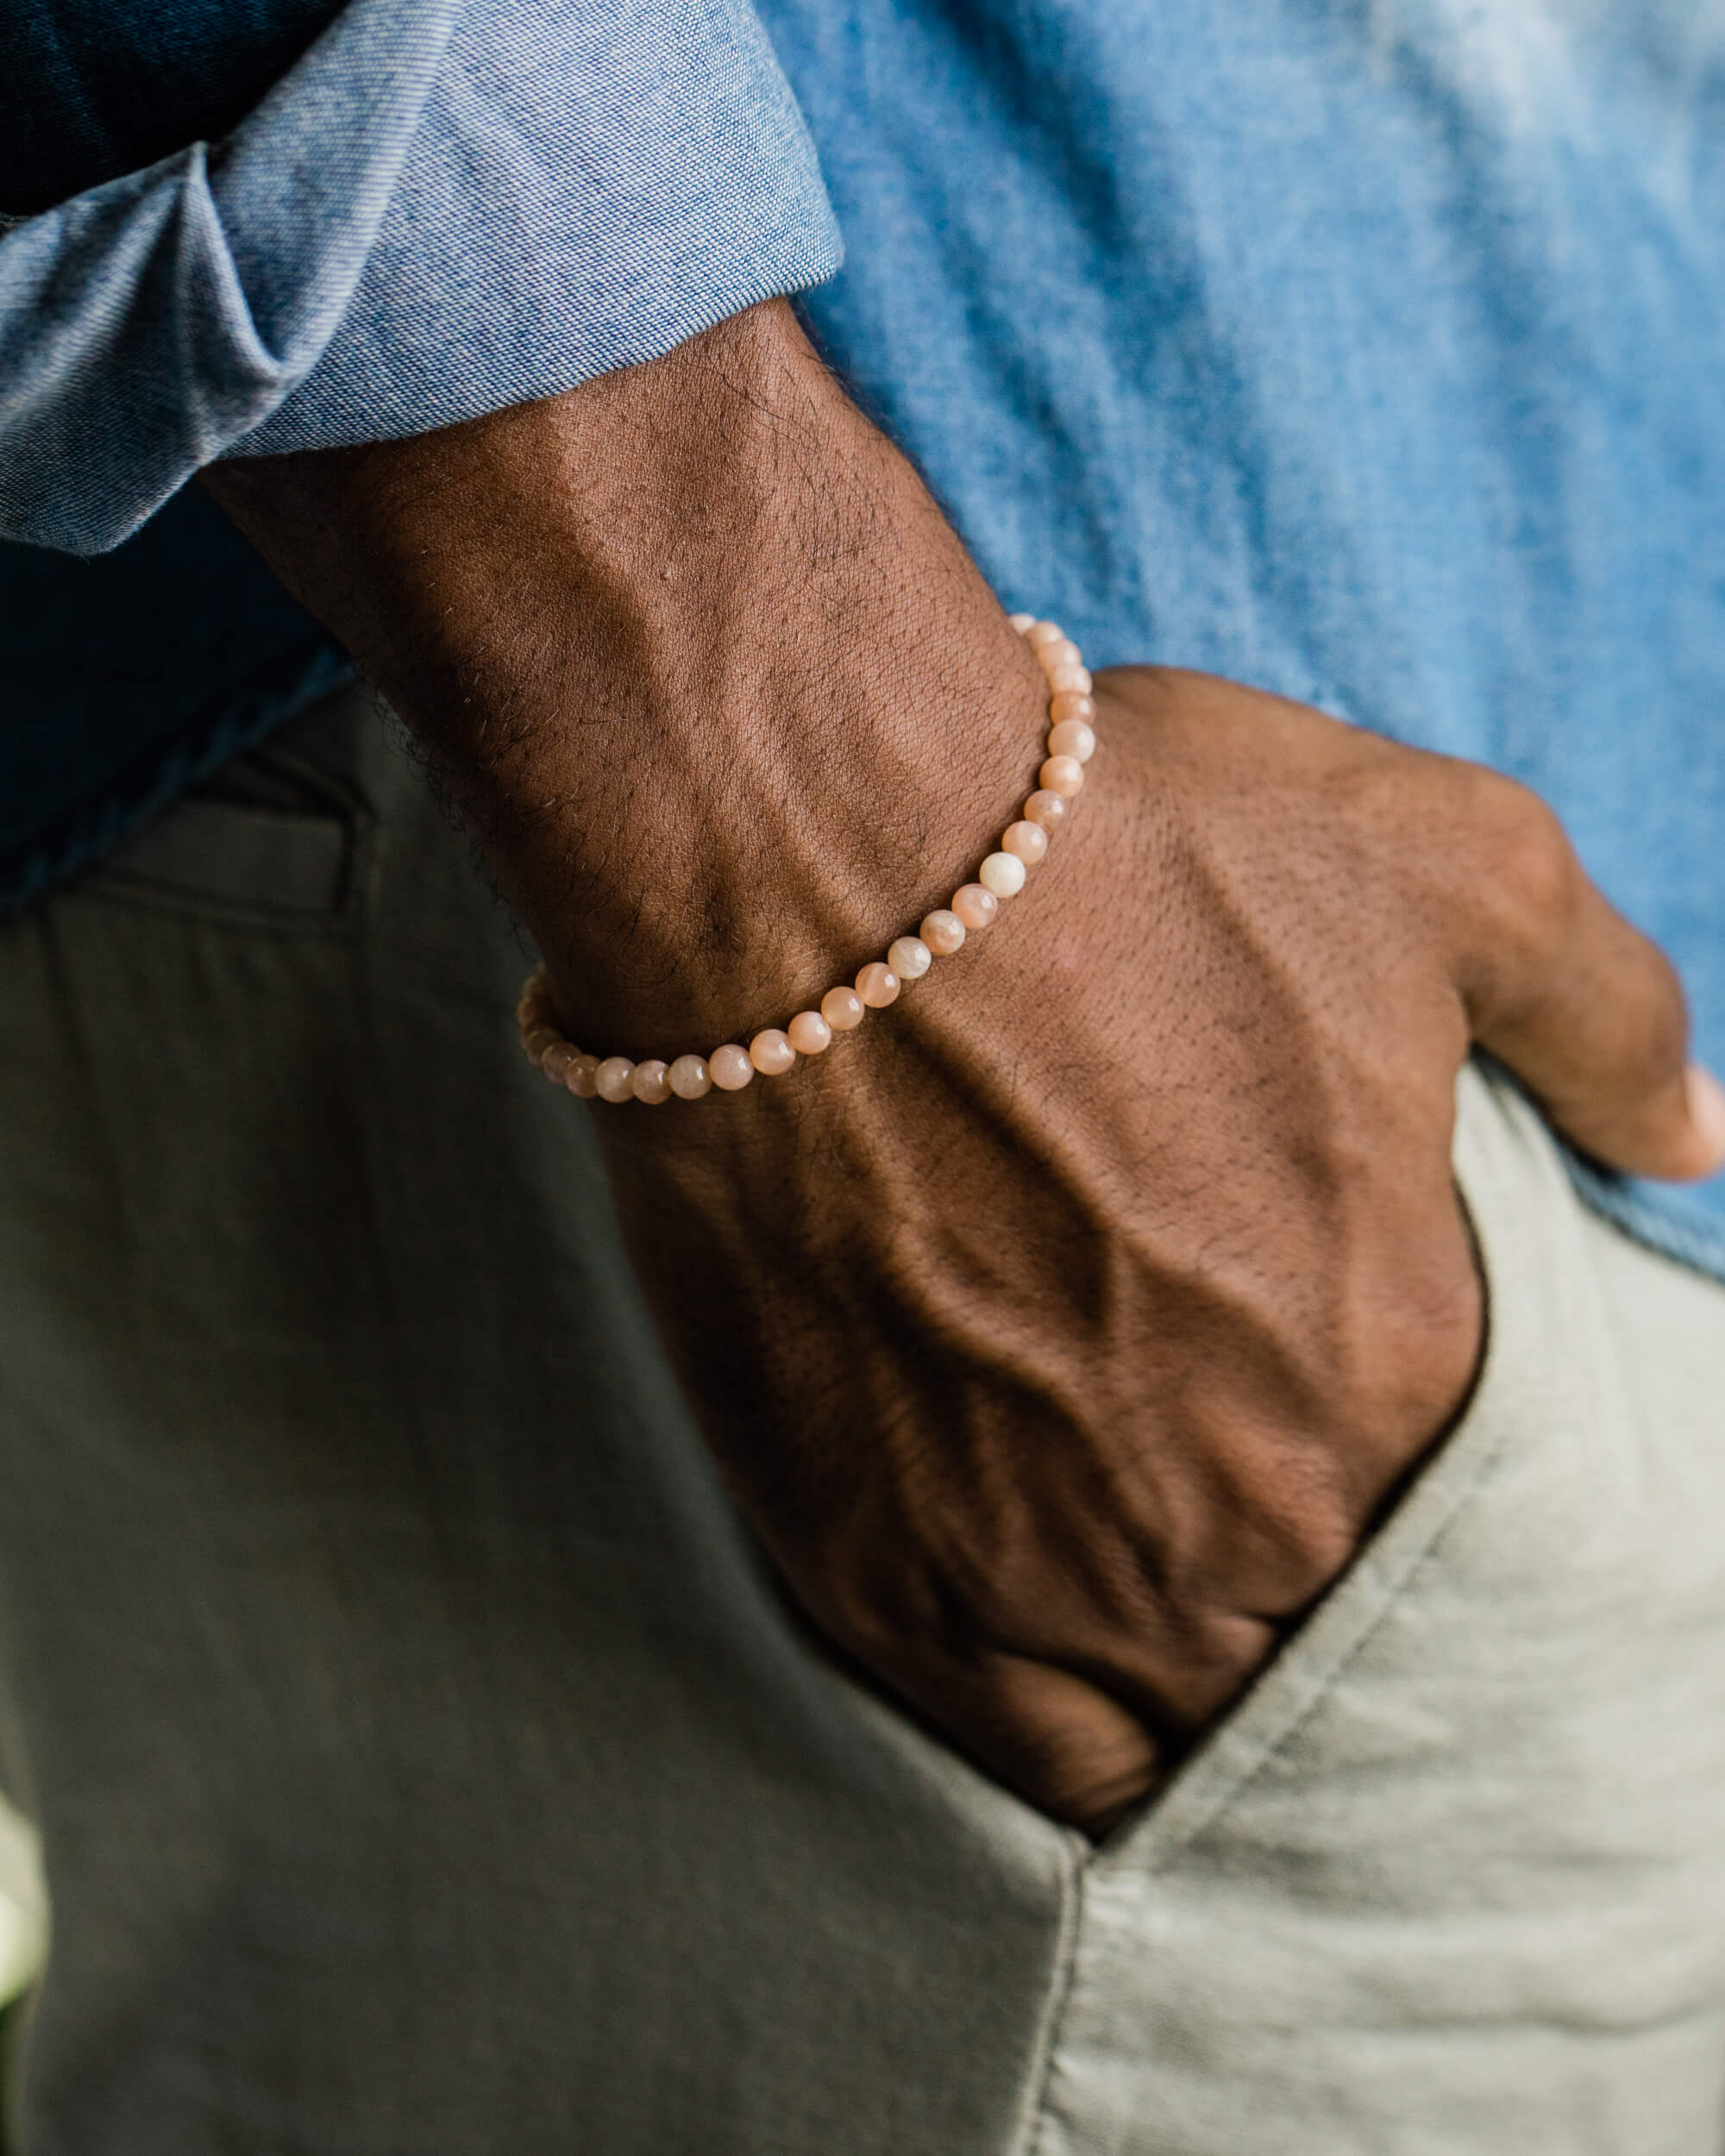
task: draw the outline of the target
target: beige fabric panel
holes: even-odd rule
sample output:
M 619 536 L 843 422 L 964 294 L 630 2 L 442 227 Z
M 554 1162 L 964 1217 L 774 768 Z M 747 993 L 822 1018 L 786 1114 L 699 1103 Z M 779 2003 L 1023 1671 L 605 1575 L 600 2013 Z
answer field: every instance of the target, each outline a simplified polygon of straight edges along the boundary
M 24 2049 L 25 2156 L 218 2156 L 231 2149 L 792 2156 L 1720 2156 L 1725 2015 L 1725 1297 L 1584 1212 L 1538 1122 L 1515 1095 L 1469 1075 L 1457 1158 L 1490 1275 L 1493 1341 L 1472 1408 L 1344 1582 L 1167 1794 L 1099 1852 L 994 1788 L 833 1662 L 789 1614 L 709 1471 L 629 1280 L 584 1112 L 520 1065 L 509 1014 L 527 956 L 362 692 L 344 693 L 237 762 L 96 873 L 0 932 L 0 1777 L 41 1824 L 55 1930 Z
M 1493 1313 L 1488 1360 L 1469 1413 L 1383 1532 L 1264 1680 L 1161 1802 L 1089 1864 L 1034 2156 L 1718 2156 L 1725 2125 L 1725 1291 L 1636 1246 L 1580 1207 L 1543 1127 L 1509 1086 L 1470 1070 L 1461 1086 L 1457 1168 L 1482 1244 Z

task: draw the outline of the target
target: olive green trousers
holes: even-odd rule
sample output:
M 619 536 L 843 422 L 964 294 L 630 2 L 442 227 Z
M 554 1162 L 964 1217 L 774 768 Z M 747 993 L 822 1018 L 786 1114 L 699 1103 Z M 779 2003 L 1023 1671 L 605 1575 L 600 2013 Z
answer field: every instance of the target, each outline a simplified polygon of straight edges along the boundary
M 1526 1104 L 1479 1072 L 1464 1079 L 1456 1163 L 1489 1275 L 1491 1342 L 1472 1407 L 1377 1536 L 1245 1700 L 1157 1800 L 1097 1851 L 991 1785 L 835 1664 L 788 1613 L 711 1476 L 626 1273 L 583 1110 L 521 1067 L 510 1012 L 527 959 L 414 770 L 357 691 L 298 720 L 75 885 L 0 931 L 0 1771 L 41 1835 L 53 1925 L 13 2095 L 21 2156 L 1717 2156 L 1725 2144 L 1725 1295 L 1584 1212 Z

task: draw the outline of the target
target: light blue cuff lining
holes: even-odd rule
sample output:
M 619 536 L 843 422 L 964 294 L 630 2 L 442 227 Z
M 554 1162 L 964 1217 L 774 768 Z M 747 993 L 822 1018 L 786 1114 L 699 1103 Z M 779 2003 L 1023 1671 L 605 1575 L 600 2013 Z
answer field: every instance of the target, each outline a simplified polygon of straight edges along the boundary
M 352 0 L 341 16 L 219 150 L 201 146 L 84 194 L 0 235 L 0 536 L 79 553 L 102 552 L 124 540 L 201 466 L 225 454 L 278 453 L 408 435 L 546 394 L 655 355 L 756 301 L 821 281 L 843 254 L 807 133 L 753 11 L 737 0 Z

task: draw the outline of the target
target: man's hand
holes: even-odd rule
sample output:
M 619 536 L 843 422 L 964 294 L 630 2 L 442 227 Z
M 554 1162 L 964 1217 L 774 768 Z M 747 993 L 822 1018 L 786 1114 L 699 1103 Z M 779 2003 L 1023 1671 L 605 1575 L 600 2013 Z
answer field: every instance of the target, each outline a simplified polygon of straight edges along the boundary
M 1097 1829 L 1149 1790 L 1322 1592 L 1465 1397 L 1480 1350 L 1480 1288 L 1448 1168 L 1454 1079 L 1473 1039 L 1498 1052 L 1590 1151 L 1647 1173 L 1705 1174 L 1725 1155 L 1725 1102 L 1685 1077 L 1683 1000 L 1666 964 L 1591 891 L 1550 815 L 1507 780 L 1395 746 L 1280 700 L 1201 677 L 1126 669 L 1099 683 L 1101 746 L 1077 809 L 1000 921 L 819 1060 L 732 1098 L 596 1113 L 633 1259 L 712 1447 L 787 1583 L 817 1624 L 951 1740 L 1044 1808 Z M 965 881 L 1034 781 L 1043 715 L 1038 674 L 915 476 L 828 380 L 782 307 L 767 307 L 649 366 L 440 436 L 224 470 L 211 483 L 295 589 L 343 636 L 422 736 L 548 956 L 568 1031 L 600 1052 L 673 1056 L 785 1022 Z

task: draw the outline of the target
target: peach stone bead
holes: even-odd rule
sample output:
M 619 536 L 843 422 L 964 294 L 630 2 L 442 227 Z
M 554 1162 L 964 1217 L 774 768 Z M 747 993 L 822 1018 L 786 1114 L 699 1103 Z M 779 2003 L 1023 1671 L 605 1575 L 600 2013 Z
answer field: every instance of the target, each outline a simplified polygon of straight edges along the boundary
M 951 910 L 967 931 L 982 931 L 991 925 L 998 917 L 999 899 L 981 882 L 972 882 L 962 887 L 952 895 Z
M 716 1049 L 707 1061 L 712 1083 L 727 1093 L 741 1090 L 750 1083 L 756 1070 L 746 1050 L 736 1044 L 727 1044 Z
M 1096 736 L 1092 728 L 1082 720 L 1066 719 L 1051 728 L 1046 745 L 1051 754 L 1070 755 L 1081 764 L 1087 763 L 1094 755 L 1096 745 Z
M 694 1053 L 681 1055 L 669 1065 L 668 1080 L 671 1091 L 679 1100 L 692 1100 L 704 1096 L 712 1089 L 712 1079 L 706 1059 Z
M 1068 813 L 1068 804 L 1063 796 L 1044 788 L 1032 793 L 1026 799 L 1024 809 L 1025 819 L 1038 824 L 1050 833 L 1056 830 Z
M 574 1044 L 561 1039 L 554 1042 L 543 1053 L 540 1060 L 540 1068 L 549 1081 L 560 1086 L 563 1083 L 569 1066 L 579 1052 Z
M 966 934 L 965 925 L 954 911 L 938 909 L 925 916 L 919 925 L 919 937 L 935 956 L 943 956 L 953 954 L 963 944 Z
M 850 1031 L 861 1025 L 865 1014 L 865 1005 L 854 989 L 841 985 L 834 987 L 823 996 L 819 1007 L 820 1014 L 834 1032 Z
M 1026 642 L 1032 650 L 1039 650 L 1042 647 L 1066 640 L 1063 632 L 1056 624 L 1044 621 L 1035 621 L 1023 632 Z
M 897 939 L 888 947 L 888 962 L 904 981 L 916 981 L 927 973 L 932 962 L 932 954 L 926 944 L 918 937 L 905 936 Z
M 1015 856 L 1000 850 L 988 855 L 979 868 L 978 880 L 999 899 L 1010 898 L 1022 890 L 1026 876 L 1025 862 Z
M 613 1104 L 621 1103 L 632 1098 L 635 1066 L 630 1059 L 616 1056 L 606 1059 L 599 1064 L 595 1077 L 596 1092 L 600 1098 Z
M 1081 665 L 1066 664 L 1049 669 L 1046 677 L 1051 690 L 1057 693 L 1074 693 L 1088 694 L 1094 686 L 1091 674 Z
M 1047 831 L 1038 824 L 1020 819 L 1008 826 L 1002 837 L 1002 850 L 1019 858 L 1028 866 L 1040 862 L 1046 856 L 1049 842 Z
M 1046 673 L 1063 667 L 1082 665 L 1082 655 L 1076 644 L 1063 636 L 1044 641 L 1036 648 L 1038 659 Z
M 1081 790 L 1084 781 L 1082 767 L 1071 756 L 1057 755 L 1049 757 L 1038 772 L 1040 789 L 1070 799 Z
M 576 1056 L 569 1066 L 564 1081 L 567 1089 L 578 1098 L 593 1099 L 597 1095 L 597 1075 L 600 1059 L 590 1054 L 582 1053 Z
M 561 1037 L 548 1026 L 540 1026 L 529 1031 L 523 1037 L 522 1044 L 528 1059 L 537 1065 L 548 1049 L 557 1044 Z
M 806 1056 L 821 1054 L 830 1047 L 832 1038 L 832 1029 L 818 1011 L 809 1010 L 800 1012 L 790 1020 L 787 1031 L 790 1044 L 798 1054 Z
M 796 1060 L 796 1052 L 785 1031 L 775 1028 L 761 1031 L 750 1041 L 749 1053 L 750 1061 L 756 1070 L 764 1075 L 778 1075 L 788 1071 Z
M 882 1008 L 894 1001 L 900 992 L 900 983 L 898 976 L 888 963 L 877 961 L 865 964 L 856 977 L 855 988 L 865 1006 L 870 1008 Z
M 1096 708 L 1094 697 L 1087 693 L 1073 692 L 1058 692 L 1051 698 L 1050 716 L 1051 724 L 1058 724 L 1070 719 L 1081 720 L 1094 724 L 1096 715 Z
M 1032 615 L 1022 612 L 1016 612 L 1009 616 L 1010 626 L 1022 636 L 1035 623 L 1036 617 Z
M 643 1061 L 635 1067 L 632 1083 L 633 1098 L 645 1105 L 659 1105 L 668 1100 L 671 1094 L 668 1067 L 663 1060 L 656 1058 Z

